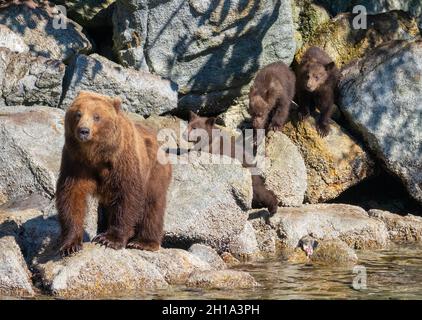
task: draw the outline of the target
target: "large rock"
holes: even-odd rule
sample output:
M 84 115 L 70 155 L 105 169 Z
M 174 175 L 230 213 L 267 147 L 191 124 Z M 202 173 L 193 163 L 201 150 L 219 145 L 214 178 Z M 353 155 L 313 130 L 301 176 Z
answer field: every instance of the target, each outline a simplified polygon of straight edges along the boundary
M 81 90 L 87 90 L 111 96 L 119 96 L 122 100 L 124 109 L 131 112 L 135 112 L 143 115 L 160 114 L 177 108 L 177 91 L 176 87 L 172 82 L 168 81 L 144 71 L 138 71 L 123 67 L 97 54 L 94 54 L 90 56 L 80 55 L 71 63 L 69 77 L 66 79 L 65 96 L 61 106 L 66 109 Z
M 256 238 L 255 231 L 251 223 L 248 221 L 245 226 L 242 232 L 230 242 L 228 250 L 235 257 L 242 260 L 251 260 L 256 259 L 261 257 L 260 251 L 258 245 L 257 239 Z
M 353 26 L 354 14 L 342 14 L 337 16 L 328 22 L 321 25 L 315 30 L 310 38 L 298 52 L 295 59 L 299 62 L 307 49 L 312 46 L 317 46 L 325 50 L 336 63 L 340 66 L 344 65 L 355 59 L 363 57 L 374 48 L 384 43 L 394 40 L 409 40 L 421 36 L 416 21 L 407 14 L 400 11 L 395 11 L 380 14 L 367 16 L 367 28 L 363 29 L 357 29 Z
M 53 60 L 40 57 L 34 57 L 27 53 L 16 53 L 4 48 L 0 48 L 0 105 L 6 105 L 10 106 L 19 105 L 44 105 L 54 107 L 58 107 L 62 91 L 62 85 L 65 72 L 65 65 L 57 60 Z
M 66 298 L 119 297 L 125 297 L 149 290 L 166 288 L 170 284 L 185 284 L 193 272 L 212 272 L 213 268 L 209 264 L 186 251 L 178 249 L 162 249 L 157 252 L 151 252 L 125 249 L 119 250 L 110 249 L 91 244 L 86 244 L 81 252 L 75 255 L 62 259 L 54 255 L 47 255 L 34 267 L 39 275 L 42 285 L 53 295 Z
M 307 189 L 307 175 L 304 161 L 298 149 L 287 136 L 280 132 L 269 134 L 265 141 L 265 159 L 262 163 L 262 176 L 264 179 L 266 187 L 274 192 L 282 206 L 299 206 L 303 203 L 305 193 Z M 261 162 L 258 162 L 259 167 Z
M 266 242 L 271 245 L 277 244 L 285 248 L 295 248 L 302 237 L 312 234 L 317 239 L 341 239 L 354 249 L 379 248 L 385 247 L 388 243 L 388 232 L 383 222 L 369 217 L 368 213 L 362 209 L 354 206 L 338 204 L 321 204 L 319 205 L 308 205 L 298 208 L 280 208 L 274 216 L 270 217 L 268 223 L 263 224 L 258 220 L 265 219 L 259 215 L 253 225 L 261 232 L 267 235 L 272 242 Z M 262 235 L 258 239 L 266 239 Z M 268 251 L 277 252 L 274 249 Z M 274 239 L 275 236 L 279 238 Z
M 63 5 L 66 7 L 68 16 L 75 21 L 85 27 L 92 27 L 99 28 L 111 25 L 112 7 L 111 5 L 116 1 L 114 0 L 49 0 L 56 4 Z
M 87 38 L 82 32 L 82 27 L 69 19 L 63 15 L 59 15 L 57 10 L 47 7 L 40 7 L 32 9 L 24 5 L 12 5 L 0 10 L 0 24 L 5 25 L 22 37 L 25 43 L 29 46 L 31 51 L 40 56 L 52 59 L 66 61 L 78 53 L 88 53 L 92 48 L 91 44 Z M 65 28 L 56 28 L 58 24 L 60 26 L 65 26 Z
M 173 165 L 173 179 L 168 194 L 167 211 L 165 221 L 165 241 L 170 244 L 187 247 L 194 243 L 205 243 L 220 251 L 224 251 L 231 240 L 243 230 L 248 216 L 246 210 L 251 207 L 252 197 L 252 186 L 250 172 L 233 159 L 205 153 L 196 156 L 195 152 L 171 160 L 178 163 Z
M 288 136 L 299 149 L 305 162 L 307 170 L 307 188 L 305 198 L 307 202 L 312 203 L 326 202 L 337 197 L 344 191 L 368 177 L 372 175 L 374 164 L 369 154 L 363 149 L 361 145 L 334 121 L 331 122 L 331 131 L 328 137 L 322 138 L 318 135 L 314 118 L 311 117 L 303 122 L 295 123 L 289 123 L 283 128 L 283 132 Z
M 236 91 L 251 80 L 254 74 L 261 66 L 280 60 L 290 64 L 295 51 L 294 33 L 290 0 L 264 0 L 259 2 L 238 0 L 225 2 L 194 0 L 185 1 L 181 0 L 162 1 L 150 0 L 141 1 L 133 0 L 118 0 L 114 16 L 114 36 L 115 50 L 124 65 L 150 70 L 177 83 L 181 93 L 199 96 L 206 93 L 219 92 L 220 96 L 229 95 L 228 89 Z M 189 102 L 186 98 L 181 103 Z
M 31 280 L 31 275 L 23 258 L 20 250 L 15 240 L 12 236 L 0 237 L 0 296 L 18 297 L 27 296 L 33 296 L 34 292 Z
M 29 51 L 29 47 L 26 45 L 21 36 L 20 36 L 14 32 L 9 28 L 7 26 L 1 25 L 0 26 L 0 47 L 4 47 L 9 49 L 13 52 L 21 53 L 25 53 Z
M 387 228 L 389 235 L 390 240 L 400 242 L 410 243 L 415 242 L 422 242 L 422 217 L 412 215 L 402 216 L 385 211 L 377 210 L 373 209 L 369 211 L 369 216 L 379 219 L 384 222 Z
M 340 85 L 341 91 L 341 107 L 346 117 L 351 124 L 363 137 L 368 146 L 383 163 L 388 170 L 398 176 L 405 184 L 410 194 L 422 204 L 422 106 L 420 102 L 422 95 L 422 79 L 420 75 L 422 71 L 422 40 L 412 42 L 398 41 L 390 43 L 379 48 L 366 57 L 352 64 L 343 71 L 343 78 Z
M 0 149 L 0 191 L 4 202 L 32 194 L 40 194 L 50 199 L 54 196 L 56 180 L 57 180 L 61 156 L 61 150 L 64 143 L 64 126 L 63 121 L 64 113 L 61 109 L 42 107 L 28 107 L 16 106 L 14 107 L 4 107 L 0 108 Z

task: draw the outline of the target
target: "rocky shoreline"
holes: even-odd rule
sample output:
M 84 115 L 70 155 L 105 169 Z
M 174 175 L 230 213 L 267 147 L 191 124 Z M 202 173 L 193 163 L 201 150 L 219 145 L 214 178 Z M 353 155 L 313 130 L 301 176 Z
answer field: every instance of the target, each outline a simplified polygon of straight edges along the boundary
M 0 296 L 35 297 L 44 294 L 60 298 L 99 298 L 130 296 L 143 290 L 156 290 L 173 286 L 210 289 L 250 289 L 260 285 L 250 274 L 233 268 L 237 263 L 277 257 L 293 263 L 327 265 L 356 265 L 359 261 L 359 250 L 387 248 L 394 243 L 422 242 L 422 107 L 422 41 L 420 35 L 422 5 L 407 7 L 385 6 L 382 11 L 370 6 L 370 29 L 358 33 L 351 26 L 349 8 L 360 1 L 343 1 L 344 5 L 325 5 L 327 1 L 266 1 L 256 8 L 252 2 L 240 11 L 237 0 L 227 5 L 227 16 L 220 21 L 222 7 L 208 7 L 201 1 L 174 1 L 145 6 L 136 1 L 100 1 L 88 11 L 81 11 L 74 1 L 66 2 L 69 10 L 68 27 L 59 31 L 51 27 L 56 16 L 50 7 L 12 6 L 0 9 Z M 167 207 L 163 248 L 154 253 L 125 249 L 117 251 L 88 243 L 96 235 L 98 215 L 96 201 L 91 199 L 85 226 L 85 243 L 82 252 L 66 258 L 57 256 L 57 243 L 60 231 L 54 204 L 54 195 L 64 137 L 64 111 L 81 89 L 123 98 L 123 107 L 132 119 L 156 130 L 171 129 L 175 149 L 184 147 L 181 135 L 187 109 L 205 115 L 217 115 L 223 129 L 248 128 L 247 91 L 255 73 L 263 65 L 280 60 L 289 64 L 299 59 L 303 51 L 312 44 L 323 47 L 342 68 L 341 99 L 330 133 L 324 140 L 317 135 L 313 118 L 299 124 L 294 110 L 288 126 L 266 138 L 266 154 L 270 162 L 262 174 L 267 187 L 274 191 L 281 206 L 273 217 L 264 209 L 252 208 L 252 190 L 251 173 L 237 162 L 228 160 L 224 165 L 211 163 L 217 156 L 206 154 L 188 160 L 186 155 L 177 155 Z M 407 193 L 406 203 L 412 197 L 418 216 L 403 211 L 383 211 L 375 205 L 365 209 L 345 203 L 333 203 L 345 192 L 380 174 L 391 174 Z M 101 45 L 91 31 L 97 28 L 111 28 L 114 47 L 99 55 Z M 318 240 L 318 247 L 309 259 L 298 247 L 301 238 L 309 235 Z M 175 12 L 171 22 L 161 19 Z M 159 28 L 167 21 L 165 31 Z

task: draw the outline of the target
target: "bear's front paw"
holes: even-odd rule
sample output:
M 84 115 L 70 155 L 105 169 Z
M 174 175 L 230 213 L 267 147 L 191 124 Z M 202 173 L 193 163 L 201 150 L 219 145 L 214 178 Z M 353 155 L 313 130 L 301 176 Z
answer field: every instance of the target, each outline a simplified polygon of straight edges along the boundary
M 310 117 L 310 112 L 299 111 L 298 114 L 299 121 L 303 122 L 304 121 L 308 118 Z
M 110 234 L 106 232 L 107 233 L 101 233 L 99 234 L 94 238 L 92 240 L 93 243 L 97 243 L 106 247 L 111 248 L 116 250 L 121 249 L 125 247 L 125 245 L 124 241 L 117 239 L 113 236 Z
M 318 124 L 316 129 L 318 133 L 321 138 L 325 138 L 330 132 L 330 128 L 329 124 Z
M 64 257 L 72 255 L 82 250 L 82 242 L 76 240 L 69 243 L 64 243 L 66 244 L 62 245 L 59 251 L 61 256 Z

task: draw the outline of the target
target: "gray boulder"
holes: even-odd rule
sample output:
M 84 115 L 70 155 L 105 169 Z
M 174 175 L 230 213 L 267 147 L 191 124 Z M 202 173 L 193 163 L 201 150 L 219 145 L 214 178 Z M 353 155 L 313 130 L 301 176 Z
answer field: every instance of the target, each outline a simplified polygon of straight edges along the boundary
M 76 59 L 70 66 L 71 70 L 66 81 L 65 95 L 61 107 L 65 109 L 69 106 L 80 91 L 85 90 L 92 91 L 106 95 L 113 96 L 119 96 L 122 100 L 124 109 L 131 112 L 135 112 L 142 115 L 160 114 L 177 108 L 177 89 L 174 83 L 144 71 L 137 71 L 133 69 L 125 68 L 97 54 L 90 55 L 92 56 L 79 55 Z
M 341 107 L 346 117 L 351 124 L 363 137 L 366 143 L 376 156 L 381 159 L 387 169 L 401 179 L 407 187 L 410 194 L 417 200 L 422 203 L 422 130 L 422 107 L 420 103 L 422 96 L 422 80 L 420 76 L 422 69 L 422 40 L 412 41 L 413 42 L 396 41 L 380 47 L 364 58 L 352 64 L 343 71 L 343 77 L 340 85 L 341 91 Z
M 82 27 L 61 14 L 59 15 L 58 11 L 52 8 L 40 6 L 40 7 L 33 9 L 23 5 L 15 6 L 13 5 L 0 10 L 0 24 L 5 25 L 22 37 L 24 41 L 31 51 L 37 55 L 44 57 L 63 61 L 67 61 L 77 53 L 88 53 L 92 48 L 91 43 L 82 32 Z
M 260 286 L 255 279 L 249 273 L 241 271 L 231 270 L 222 270 L 216 271 L 196 272 L 192 273 L 187 282 L 187 287 L 195 287 L 209 289 L 249 289 Z
M 265 158 L 263 162 L 259 161 L 258 165 L 262 170 L 262 176 L 264 179 L 266 187 L 274 192 L 282 206 L 298 206 L 302 205 L 307 187 L 307 172 L 304 160 L 298 148 L 287 136 L 280 132 L 272 133 L 266 138 L 265 149 Z
M 147 69 L 159 75 L 170 79 L 179 85 L 179 92 L 200 98 L 206 93 L 216 93 L 220 96 L 229 96 L 250 81 L 257 70 L 264 65 L 280 60 L 290 64 L 295 52 L 295 46 L 291 3 L 287 0 L 252 2 L 247 2 L 240 0 L 223 2 L 194 0 L 187 1 L 181 0 L 162 1 L 150 0 L 117 0 L 114 16 L 114 48 L 122 64 L 140 69 Z M 181 104 L 190 101 L 187 97 Z M 208 102 L 206 97 L 202 103 Z
M 28 53 L 16 53 L 6 48 L 0 48 L 0 105 L 6 105 L 10 106 L 19 105 L 44 105 L 54 107 L 58 106 L 62 92 L 62 85 L 65 72 L 65 65 L 61 61 L 32 56 Z
M 253 224 L 261 233 L 268 234 L 268 238 L 273 238 L 272 242 L 267 243 L 286 248 L 295 248 L 302 237 L 312 234 L 316 239 L 339 239 L 344 241 L 351 247 L 355 249 L 376 248 L 384 248 L 388 243 L 388 233 L 384 223 L 376 219 L 371 218 L 366 211 L 358 207 L 340 204 L 321 204 L 319 205 L 307 205 L 297 208 L 280 208 L 274 216 L 270 217 L 268 222 L 260 229 L 259 219 L 263 219 L 263 217 L 257 217 L 258 221 Z M 267 239 L 261 235 L 260 239 Z M 266 229 L 265 225 L 270 227 Z
M 385 211 L 377 210 L 374 209 L 369 211 L 369 215 L 384 222 L 388 231 L 389 237 L 392 241 L 408 243 L 418 242 L 422 242 L 422 217 L 412 215 L 402 216 Z
M 167 212 L 165 219 L 165 242 L 189 247 L 192 243 L 205 243 L 220 251 L 224 251 L 230 241 L 243 230 L 248 216 L 246 211 L 251 207 L 252 197 L 252 186 L 250 172 L 244 168 L 236 161 L 230 158 L 204 153 L 197 156 L 192 153 L 172 159 L 173 164 L 173 179 L 168 194 Z M 220 162 L 225 161 L 226 165 Z
M 4 47 L 7 48 L 13 52 L 21 53 L 25 53 L 29 51 L 29 47 L 26 45 L 21 36 L 20 36 L 14 32 L 9 28 L 7 26 L 1 25 L 0 26 L 0 47 Z
M 193 244 L 189 249 L 188 251 L 202 260 L 205 261 L 211 266 L 217 270 L 220 270 L 228 268 L 223 260 L 214 249 L 208 246 L 201 244 Z
M 2 141 L 0 148 L 0 198 L 5 202 L 32 194 L 40 194 L 50 199 L 54 196 L 56 180 L 57 180 L 61 156 L 61 150 L 64 143 L 64 126 L 63 121 L 64 113 L 61 109 L 42 107 L 28 107 L 17 106 L 13 107 L 0 107 L 0 141 Z
M 230 242 L 228 250 L 233 256 L 239 259 L 244 260 L 251 260 L 256 259 L 261 257 L 261 255 L 255 233 L 255 231 L 251 223 L 248 221 L 245 226 L 241 233 Z
M 13 236 L 8 236 L 0 238 L 0 296 L 19 297 L 25 296 L 29 297 L 35 294 L 32 286 L 31 275 L 28 269 L 19 247 Z

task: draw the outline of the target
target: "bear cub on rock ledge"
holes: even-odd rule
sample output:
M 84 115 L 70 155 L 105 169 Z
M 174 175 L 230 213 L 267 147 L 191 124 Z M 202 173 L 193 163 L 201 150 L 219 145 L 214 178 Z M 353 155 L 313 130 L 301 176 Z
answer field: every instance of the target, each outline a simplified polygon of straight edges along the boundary
M 129 248 L 154 251 L 160 248 L 162 236 L 167 192 L 171 179 L 172 169 L 170 164 L 161 164 L 158 160 L 158 146 L 156 135 L 148 129 L 140 125 L 136 125 L 129 120 L 121 108 L 121 100 L 89 92 L 81 92 L 67 111 L 65 118 L 65 144 L 63 148 L 61 165 L 56 194 L 56 202 L 61 228 L 61 242 L 60 253 L 64 256 L 74 253 L 82 249 L 83 228 L 88 196 L 92 195 L 98 198 L 101 210 L 105 213 L 106 221 L 104 226 L 99 226 L 99 233 L 92 241 L 114 249 Z

